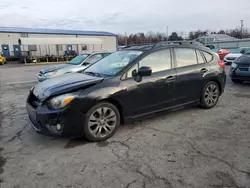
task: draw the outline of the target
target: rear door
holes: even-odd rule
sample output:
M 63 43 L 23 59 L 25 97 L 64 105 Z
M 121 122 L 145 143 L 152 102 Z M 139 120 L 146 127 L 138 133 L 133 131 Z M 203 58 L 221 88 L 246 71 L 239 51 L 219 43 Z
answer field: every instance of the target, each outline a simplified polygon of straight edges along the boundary
M 175 63 L 177 74 L 175 95 L 176 103 L 179 104 L 183 104 L 191 102 L 200 99 L 201 92 L 204 84 L 203 78 L 205 75 L 209 70 L 209 65 L 206 61 L 204 57 L 199 50 L 194 49 L 190 48 L 174 48 Z

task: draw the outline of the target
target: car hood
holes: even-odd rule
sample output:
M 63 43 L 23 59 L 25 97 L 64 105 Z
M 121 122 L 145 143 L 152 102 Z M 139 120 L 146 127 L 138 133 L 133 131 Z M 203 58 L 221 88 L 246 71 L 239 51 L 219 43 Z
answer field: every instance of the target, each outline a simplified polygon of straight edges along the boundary
M 62 68 L 57 71 L 57 75 L 59 75 L 63 74 L 76 72 L 81 71 L 87 68 L 87 66 L 80 66 L 76 65 L 72 65 L 70 66 L 69 66 Z
M 42 101 L 46 100 L 49 97 L 65 93 L 88 86 L 89 85 L 96 84 L 102 82 L 104 78 L 102 77 L 95 77 L 87 75 L 80 73 L 71 73 L 73 74 L 69 74 L 56 77 L 37 84 L 33 89 L 33 94 Z
M 73 66 L 69 64 L 57 64 L 59 65 L 55 65 L 47 67 L 41 70 L 40 73 L 45 74 L 46 73 L 55 71 L 63 68 L 69 67 Z
M 230 53 L 226 55 L 225 58 L 232 57 L 236 57 L 236 58 L 241 56 L 243 54 L 239 53 Z

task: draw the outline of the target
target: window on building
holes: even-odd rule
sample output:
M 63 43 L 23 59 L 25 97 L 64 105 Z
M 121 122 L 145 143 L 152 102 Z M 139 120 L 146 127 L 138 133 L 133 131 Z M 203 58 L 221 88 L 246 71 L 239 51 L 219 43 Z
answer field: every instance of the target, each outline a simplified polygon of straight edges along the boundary
M 28 50 L 31 51 L 37 51 L 37 46 L 35 45 L 28 45 Z
M 63 46 L 61 45 L 56 45 L 56 49 L 59 53 L 59 51 L 63 51 Z
M 26 33 L 20 33 L 20 37 L 23 37 L 24 38 L 28 36 L 28 34 Z

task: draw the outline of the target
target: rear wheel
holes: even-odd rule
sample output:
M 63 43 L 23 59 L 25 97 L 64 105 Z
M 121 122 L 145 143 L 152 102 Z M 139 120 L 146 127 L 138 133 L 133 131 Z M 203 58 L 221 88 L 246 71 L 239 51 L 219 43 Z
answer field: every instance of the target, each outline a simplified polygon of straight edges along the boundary
M 219 99 L 220 93 L 220 89 L 219 85 L 215 82 L 213 81 L 211 81 L 207 83 L 204 88 L 202 92 L 202 94 L 200 104 L 201 107 L 206 109 L 213 108 L 217 103 Z
M 245 81 L 241 80 L 232 79 L 232 82 L 238 84 L 240 84 L 244 82 Z
M 115 133 L 120 124 L 120 114 L 118 110 L 113 104 L 107 102 L 103 102 L 96 105 L 90 109 L 86 115 L 86 118 L 84 126 L 84 134 L 86 138 L 90 141 L 94 141 L 96 142 L 105 140 L 113 136 Z

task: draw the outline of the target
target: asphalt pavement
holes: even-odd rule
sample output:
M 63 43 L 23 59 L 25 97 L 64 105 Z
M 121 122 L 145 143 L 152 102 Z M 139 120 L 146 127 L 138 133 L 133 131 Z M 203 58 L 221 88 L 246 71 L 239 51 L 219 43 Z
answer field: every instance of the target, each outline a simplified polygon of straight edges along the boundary
M 216 107 L 209 110 L 204 110 L 197 107 L 191 107 L 172 112 L 162 113 L 150 118 L 121 126 L 115 135 L 109 140 L 98 143 L 90 143 L 82 139 L 63 139 L 44 136 L 36 134 L 29 124 L 25 107 L 25 102 L 30 88 L 37 83 L 36 78 L 39 70 L 45 66 L 19 66 L 15 67 L 1 66 L 0 71 L 0 188 L 7 188 L 86 188 L 142 188 L 159 188 L 163 187 L 176 188 L 186 187 L 191 188 L 250 188 L 250 83 L 239 85 L 233 84 L 228 77 L 225 91 Z

